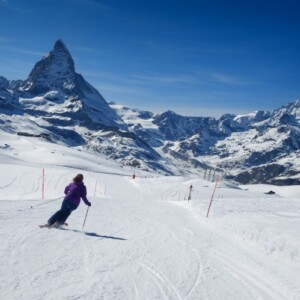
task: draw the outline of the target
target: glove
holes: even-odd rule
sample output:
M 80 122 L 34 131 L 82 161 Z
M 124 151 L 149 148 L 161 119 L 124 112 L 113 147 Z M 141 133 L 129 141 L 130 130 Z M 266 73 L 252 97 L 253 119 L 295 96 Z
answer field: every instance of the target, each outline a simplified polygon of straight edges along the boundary
M 87 205 L 90 207 L 91 206 L 91 202 L 90 201 Z

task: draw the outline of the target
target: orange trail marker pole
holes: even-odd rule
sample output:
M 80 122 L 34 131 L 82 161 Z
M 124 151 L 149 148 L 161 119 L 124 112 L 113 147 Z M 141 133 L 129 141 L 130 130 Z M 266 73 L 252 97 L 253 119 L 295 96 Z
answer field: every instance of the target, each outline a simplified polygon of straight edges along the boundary
M 207 213 L 206 217 L 210 216 L 209 215 L 210 210 L 212 203 L 213 199 L 217 186 L 219 180 L 219 176 L 217 176 L 216 181 L 216 182 L 213 192 L 210 202 Z

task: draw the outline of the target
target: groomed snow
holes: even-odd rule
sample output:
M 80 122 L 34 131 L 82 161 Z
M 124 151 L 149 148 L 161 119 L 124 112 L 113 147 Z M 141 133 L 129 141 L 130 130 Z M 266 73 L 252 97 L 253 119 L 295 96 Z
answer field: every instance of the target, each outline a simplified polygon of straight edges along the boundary
M 0 132 L 0 234 L 1 238 L 0 253 L 0 299 L 181 299 L 252 299 L 300 299 L 300 204 L 299 187 L 243 186 L 239 188 L 228 182 L 221 182 L 216 191 L 209 218 L 205 217 L 215 183 L 197 178 L 177 177 L 159 177 L 154 174 L 138 171 L 136 179 L 132 180 L 132 169 L 122 168 L 104 158 L 70 148 L 47 143 L 40 139 L 19 137 Z M 84 174 L 89 198 L 92 203 L 84 230 L 82 226 L 87 207 L 82 203 L 68 220 L 69 225 L 65 230 L 53 229 L 39 229 L 38 225 L 44 223 L 60 206 L 64 188 L 78 172 Z M 45 199 L 41 201 L 42 189 L 42 173 L 43 167 L 45 172 Z M 193 186 L 191 202 L 186 200 L 190 185 Z M 264 194 L 272 189 L 277 193 L 273 195 Z

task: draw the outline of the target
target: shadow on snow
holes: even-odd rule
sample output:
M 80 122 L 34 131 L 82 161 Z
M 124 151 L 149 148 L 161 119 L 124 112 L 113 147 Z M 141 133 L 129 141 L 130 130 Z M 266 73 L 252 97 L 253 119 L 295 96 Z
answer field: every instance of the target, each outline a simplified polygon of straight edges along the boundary
M 88 236 L 94 237 L 98 237 L 100 239 L 105 239 L 122 240 L 127 240 L 124 238 L 111 236 L 101 235 L 98 234 L 93 232 L 87 232 L 73 229 L 61 228 L 60 228 L 61 230 L 70 231 L 77 233 L 83 233 Z

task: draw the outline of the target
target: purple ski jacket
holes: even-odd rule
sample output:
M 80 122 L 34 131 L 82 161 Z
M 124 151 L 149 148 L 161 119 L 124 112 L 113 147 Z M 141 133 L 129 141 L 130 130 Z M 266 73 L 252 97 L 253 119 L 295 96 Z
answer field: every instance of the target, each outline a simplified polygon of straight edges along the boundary
M 83 182 L 77 182 L 75 183 L 71 183 L 67 186 L 66 187 L 64 192 L 66 196 L 65 196 L 64 200 L 66 200 L 72 203 L 77 206 L 80 204 L 80 199 L 82 198 L 86 205 L 88 205 L 91 203 L 87 200 L 86 195 L 87 193 L 85 185 L 84 186 Z

